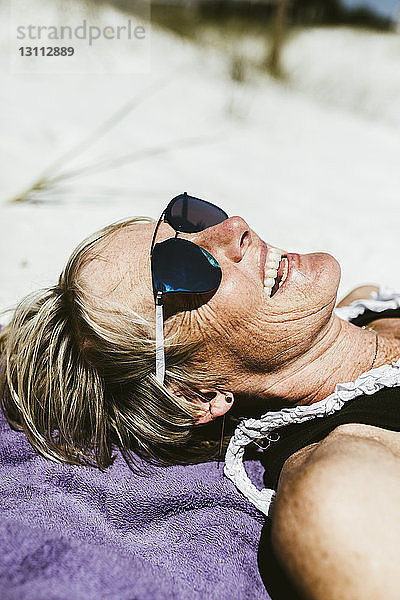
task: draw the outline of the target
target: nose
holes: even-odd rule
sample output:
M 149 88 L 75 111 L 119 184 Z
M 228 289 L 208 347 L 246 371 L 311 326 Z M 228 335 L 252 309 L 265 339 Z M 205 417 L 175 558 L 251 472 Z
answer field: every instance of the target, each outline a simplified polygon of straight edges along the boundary
M 191 241 L 203 247 L 217 258 L 220 253 L 223 253 L 225 257 L 234 262 L 240 262 L 251 242 L 250 229 L 248 225 L 244 219 L 238 216 L 233 216 L 218 224 L 190 236 Z

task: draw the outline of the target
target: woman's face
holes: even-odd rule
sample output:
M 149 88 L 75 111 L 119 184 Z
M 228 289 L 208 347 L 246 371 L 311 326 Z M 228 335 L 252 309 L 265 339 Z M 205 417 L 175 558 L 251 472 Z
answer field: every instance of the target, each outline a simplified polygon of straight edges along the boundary
M 179 234 L 183 237 L 203 247 L 217 259 L 222 271 L 222 281 L 214 295 L 200 307 L 179 313 L 179 330 L 185 338 L 200 335 L 205 342 L 202 355 L 212 371 L 229 378 L 232 392 L 256 392 L 252 383 L 256 375 L 277 371 L 306 352 L 318 339 L 332 316 L 340 275 L 340 268 L 334 257 L 324 253 L 305 254 L 283 253 L 288 258 L 280 263 L 279 275 L 287 271 L 287 275 L 280 288 L 274 287 L 272 297 L 267 276 L 274 277 L 273 267 L 278 264 L 277 250 L 259 238 L 241 217 L 232 217 L 221 223 L 196 234 Z M 116 297 L 150 320 L 155 319 L 150 266 L 150 246 L 155 223 L 137 223 L 121 229 L 112 235 L 105 248 L 85 269 L 85 277 L 100 295 Z M 157 235 L 157 242 L 175 236 L 175 231 L 167 224 L 162 224 Z M 168 335 L 168 320 L 165 326 Z

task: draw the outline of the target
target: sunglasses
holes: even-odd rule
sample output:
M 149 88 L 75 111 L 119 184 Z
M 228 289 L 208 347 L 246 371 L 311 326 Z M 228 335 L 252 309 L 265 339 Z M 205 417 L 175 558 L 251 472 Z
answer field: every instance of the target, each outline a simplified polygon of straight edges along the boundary
M 154 232 L 150 250 L 151 262 L 152 281 L 156 308 L 156 378 L 163 384 L 165 376 L 165 362 L 163 305 L 167 295 L 176 294 L 202 294 L 215 291 L 221 282 L 222 274 L 218 261 L 208 252 L 203 248 L 187 240 L 178 237 L 180 232 L 189 233 L 195 233 L 216 225 L 228 219 L 228 215 L 220 208 L 208 202 L 189 195 L 185 192 L 173 198 L 163 212 L 157 224 Z M 175 231 L 175 236 L 160 243 L 155 243 L 157 232 L 162 222 L 168 223 Z

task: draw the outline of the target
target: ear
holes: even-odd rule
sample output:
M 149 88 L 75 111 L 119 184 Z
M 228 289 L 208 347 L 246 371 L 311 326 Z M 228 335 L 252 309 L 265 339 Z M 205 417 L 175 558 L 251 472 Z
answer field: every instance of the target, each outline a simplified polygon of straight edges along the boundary
M 195 425 L 208 423 L 221 416 L 227 413 L 232 406 L 234 398 L 233 393 L 226 391 L 221 391 L 213 389 L 200 389 L 200 393 L 208 399 L 199 398 L 199 404 L 202 412 L 196 419 Z

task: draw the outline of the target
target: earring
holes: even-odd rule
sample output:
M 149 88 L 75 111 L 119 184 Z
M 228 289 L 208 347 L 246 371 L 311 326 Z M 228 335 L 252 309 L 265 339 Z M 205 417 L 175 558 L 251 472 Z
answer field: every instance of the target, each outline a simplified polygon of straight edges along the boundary
M 224 435 L 225 421 L 225 415 L 226 417 L 225 413 L 223 416 L 221 428 L 221 434 L 219 448 L 217 463 L 217 467 L 219 470 L 220 466 L 221 458 L 223 442 Z
M 232 403 L 233 399 L 233 396 L 231 394 L 227 394 L 225 397 L 225 401 L 228 403 Z

